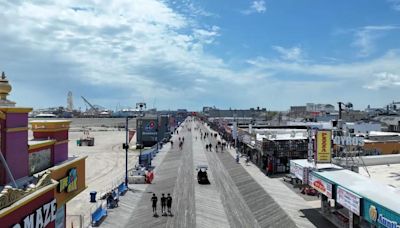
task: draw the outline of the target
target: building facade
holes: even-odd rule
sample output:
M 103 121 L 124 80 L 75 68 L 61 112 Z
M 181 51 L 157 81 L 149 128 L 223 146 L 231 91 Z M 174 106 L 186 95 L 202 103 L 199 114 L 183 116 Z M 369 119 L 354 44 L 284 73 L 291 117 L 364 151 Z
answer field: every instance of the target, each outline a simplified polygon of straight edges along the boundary
M 62 228 L 66 226 L 66 220 L 67 202 L 72 199 L 86 188 L 85 175 L 85 157 L 68 157 L 68 133 L 70 121 L 57 120 L 51 121 L 32 121 L 33 139 L 28 139 L 28 114 L 32 108 L 15 107 L 13 102 L 9 102 L 6 98 L 11 89 L 4 75 L 0 83 L 0 143 L 2 160 L 0 164 L 0 226 L 17 228 L 28 227 L 53 227 Z

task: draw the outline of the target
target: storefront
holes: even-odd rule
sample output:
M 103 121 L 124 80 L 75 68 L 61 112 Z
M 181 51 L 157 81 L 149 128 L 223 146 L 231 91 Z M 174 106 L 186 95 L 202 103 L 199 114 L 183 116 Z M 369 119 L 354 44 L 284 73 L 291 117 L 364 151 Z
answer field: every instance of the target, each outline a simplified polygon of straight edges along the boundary
M 321 212 L 325 217 L 338 227 L 373 227 L 400 228 L 400 193 L 395 188 L 385 185 L 346 169 L 330 164 L 317 164 L 316 168 L 313 163 L 303 160 L 295 160 L 291 161 L 291 173 L 303 181 L 307 181 L 308 185 L 312 187 L 321 193 Z
M 54 195 L 54 190 L 58 184 L 54 181 L 53 183 L 44 187 L 25 197 L 12 206 L 0 210 L 0 226 L 3 227 L 21 228 L 30 227 L 47 227 L 52 228 L 56 227 L 55 225 L 57 205 L 57 202 Z
M 3 105 L 8 104 L 0 107 L 0 152 L 3 157 L 0 166 L 0 227 L 27 228 L 39 227 L 62 228 L 66 226 L 66 203 L 86 188 L 85 177 L 85 157 L 77 157 L 69 158 L 68 153 L 68 133 L 71 120 L 38 120 L 30 121 L 33 139 L 29 139 L 28 113 L 33 110 L 31 108 L 15 107 L 15 103 L 7 100 L 6 97 L 12 89 L 4 75 L 0 81 L 0 91 L 3 95 L 0 100 Z

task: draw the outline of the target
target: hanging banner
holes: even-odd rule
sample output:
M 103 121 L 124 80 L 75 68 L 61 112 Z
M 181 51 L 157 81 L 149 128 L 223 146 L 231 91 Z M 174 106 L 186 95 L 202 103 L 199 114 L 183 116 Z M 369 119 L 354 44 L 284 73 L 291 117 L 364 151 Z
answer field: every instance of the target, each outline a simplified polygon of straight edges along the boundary
M 317 134 L 317 150 L 316 159 L 318 163 L 330 163 L 331 161 L 331 131 L 318 131 Z
M 361 197 L 339 186 L 338 187 L 336 192 L 337 194 L 337 202 L 351 211 L 357 215 L 360 215 L 360 199 Z
M 237 122 L 234 122 L 233 125 L 232 133 L 232 137 L 233 139 L 237 139 L 238 134 L 237 129 Z

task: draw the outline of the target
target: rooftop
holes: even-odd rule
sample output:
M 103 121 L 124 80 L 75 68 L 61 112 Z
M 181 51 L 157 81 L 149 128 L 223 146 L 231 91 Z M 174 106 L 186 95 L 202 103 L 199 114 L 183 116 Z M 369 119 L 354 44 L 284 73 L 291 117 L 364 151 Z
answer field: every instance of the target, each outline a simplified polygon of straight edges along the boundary
M 28 143 L 29 149 L 34 149 L 50 145 L 54 144 L 56 141 L 57 140 L 48 139 L 50 140 L 44 139 L 31 139 L 33 140 L 29 140 Z
M 307 130 L 299 129 L 264 129 L 260 130 L 255 130 L 257 133 L 257 138 L 258 140 L 262 140 L 264 138 L 268 140 L 304 140 L 308 138 Z
M 70 123 L 73 121 L 69 120 L 34 120 L 30 121 L 31 124 L 35 124 L 37 123 L 41 124 L 44 123 L 44 124 L 46 123 L 51 124 L 56 123 L 54 124 L 61 123 Z
M 389 165 L 384 165 L 368 166 L 367 169 L 370 175 L 371 175 L 371 179 L 375 180 L 383 184 L 384 184 L 400 189 L 400 164 L 387 164 Z M 362 168 L 360 168 L 359 173 L 364 176 L 368 178 L 368 174 L 366 170 Z
M 321 170 L 315 173 L 342 186 L 347 189 L 361 196 L 362 197 L 367 198 L 395 212 L 400 212 L 400 205 L 397 200 L 392 200 L 400 198 L 400 189 L 392 187 L 377 181 L 375 179 L 366 177 L 357 173 L 344 169 L 338 170 Z M 381 194 L 384 192 L 386 194 Z

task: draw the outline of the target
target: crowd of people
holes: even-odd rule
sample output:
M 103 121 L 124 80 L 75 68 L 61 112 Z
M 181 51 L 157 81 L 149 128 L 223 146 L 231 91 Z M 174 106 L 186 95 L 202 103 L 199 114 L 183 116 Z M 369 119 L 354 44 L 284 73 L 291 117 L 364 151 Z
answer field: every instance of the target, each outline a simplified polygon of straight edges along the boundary
M 223 141 L 218 140 L 219 133 L 212 134 L 208 132 L 203 132 L 202 128 L 201 128 L 199 123 L 196 124 L 193 130 L 198 132 L 200 140 L 205 141 L 206 145 L 206 150 L 212 152 L 214 147 L 216 152 L 220 151 L 222 152 L 229 147 L 233 147 L 231 143 L 227 143 Z M 172 197 L 169 192 L 166 197 L 164 193 L 162 193 L 160 198 L 161 210 L 161 216 L 172 216 L 171 208 L 172 204 Z M 185 140 L 184 136 L 180 136 L 179 133 L 186 130 L 190 132 L 192 131 L 192 128 L 188 126 L 183 126 L 180 131 L 177 129 L 173 132 L 178 138 L 179 145 L 179 149 L 182 150 Z M 154 192 L 151 198 L 153 213 L 153 217 L 158 217 L 157 210 L 158 198 Z M 215 147 L 211 142 L 212 137 L 216 140 Z M 174 142 L 172 139 L 170 140 L 171 148 L 174 146 Z M 193 120 L 185 120 L 185 122 L 196 122 Z M 195 138 L 197 141 L 197 133 Z

